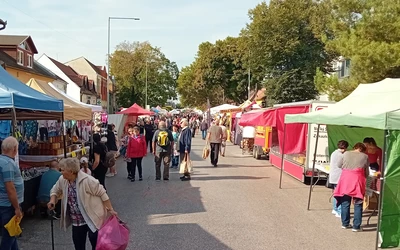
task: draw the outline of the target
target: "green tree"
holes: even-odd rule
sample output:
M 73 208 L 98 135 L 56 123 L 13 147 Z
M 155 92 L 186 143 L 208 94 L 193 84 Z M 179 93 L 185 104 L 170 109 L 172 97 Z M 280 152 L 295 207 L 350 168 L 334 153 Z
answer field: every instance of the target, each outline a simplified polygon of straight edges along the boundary
M 400 26 L 400 6 L 397 0 L 378 1 L 376 0 L 324 0 L 321 5 L 330 10 L 327 14 L 328 27 L 331 32 L 331 36 L 326 37 L 327 48 L 334 51 L 338 54 L 351 61 L 350 77 L 339 82 L 332 79 L 318 78 L 319 85 L 328 90 L 328 94 L 336 100 L 346 97 L 349 94 L 361 83 L 376 82 L 388 77 L 396 78 L 400 77 L 400 31 L 398 27 Z
M 110 66 L 111 74 L 114 75 L 117 83 L 117 93 L 116 93 L 118 105 L 125 107 L 129 107 L 134 103 L 145 106 L 146 80 L 146 68 L 147 70 L 147 83 L 148 105 L 154 106 L 163 105 L 170 99 L 176 97 L 176 83 L 179 73 L 178 68 L 175 62 L 171 62 L 157 47 L 152 47 L 150 43 L 146 42 L 141 43 L 137 42 L 123 42 L 117 46 L 116 51 L 110 56 Z
M 318 23 L 321 19 L 316 17 L 315 9 L 319 7 L 319 3 L 312 0 L 288 0 L 284 1 L 276 0 L 271 0 L 269 5 L 265 2 L 258 5 L 248 13 L 251 21 L 241 35 L 249 37 L 250 45 L 252 51 L 254 64 L 262 65 L 264 71 L 264 75 L 270 80 L 265 80 L 266 88 L 266 93 L 270 102 L 275 103 L 298 101 L 313 99 L 319 94 L 314 83 L 315 72 L 318 67 L 325 73 L 332 71 L 330 63 L 334 56 L 325 49 L 325 45 L 322 41 L 322 32 L 326 31 L 324 26 Z
M 263 75 L 261 68 L 251 65 L 251 52 L 248 45 L 247 40 L 242 38 L 227 37 L 225 40 L 219 40 L 214 44 L 207 42 L 200 44 L 198 52 L 195 61 L 191 66 L 184 69 L 181 73 L 178 90 L 182 99 L 182 104 L 190 106 L 191 105 L 198 107 L 206 107 L 207 97 L 213 106 L 228 102 L 229 103 L 241 103 L 247 100 L 248 93 L 247 88 L 248 85 L 249 67 L 252 67 L 251 75 L 252 79 L 251 89 L 254 89 L 257 82 L 261 82 Z M 261 83 L 257 85 L 261 88 Z

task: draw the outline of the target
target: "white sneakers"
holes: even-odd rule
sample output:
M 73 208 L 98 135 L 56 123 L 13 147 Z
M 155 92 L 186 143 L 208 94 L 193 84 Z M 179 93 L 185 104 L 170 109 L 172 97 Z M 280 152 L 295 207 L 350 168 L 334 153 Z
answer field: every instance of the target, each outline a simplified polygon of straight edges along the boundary
M 336 216 L 334 217 L 341 218 L 341 214 L 338 213 L 334 210 L 332 210 L 332 214 Z

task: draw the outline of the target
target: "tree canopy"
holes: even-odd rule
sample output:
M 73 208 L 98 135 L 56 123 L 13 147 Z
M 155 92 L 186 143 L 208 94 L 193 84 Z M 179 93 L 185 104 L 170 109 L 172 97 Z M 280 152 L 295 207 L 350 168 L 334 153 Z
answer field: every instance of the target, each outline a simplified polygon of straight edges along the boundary
M 326 76 L 318 77 L 316 83 L 321 91 L 326 91 L 333 100 L 339 100 L 350 94 L 359 83 L 367 83 L 379 81 L 387 77 L 400 78 L 400 31 L 398 28 L 400 25 L 400 6 L 397 0 L 377 1 L 379 0 L 325 0 L 322 4 L 326 8 L 332 10 L 328 13 L 327 26 L 331 31 L 332 37 L 326 37 L 327 48 L 335 51 L 340 55 L 347 59 L 351 59 L 350 76 L 340 81 L 337 79 L 330 79 Z
M 110 56 L 110 70 L 112 75 L 114 75 L 117 83 L 117 92 L 116 94 L 118 105 L 125 107 L 129 107 L 134 103 L 145 106 L 146 84 L 146 67 L 147 69 L 147 83 L 148 105 L 155 106 L 160 105 L 164 105 L 168 99 L 176 98 L 176 83 L 179 73 L 176 63 L 171 61 L 163 54 L 159 48 L 151 46 L 149 42 L 123 42 L 117 46 L 116 51 Z

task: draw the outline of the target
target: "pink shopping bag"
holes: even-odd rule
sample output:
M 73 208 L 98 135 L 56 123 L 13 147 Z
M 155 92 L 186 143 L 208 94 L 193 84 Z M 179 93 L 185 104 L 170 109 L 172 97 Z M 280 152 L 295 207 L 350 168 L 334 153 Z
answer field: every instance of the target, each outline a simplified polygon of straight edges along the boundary
M 111 216 L 102 226 L 98 233 L 98 237 L 97 241 L 96 250 L 126 250 L 129 240 L 129 230 L 123 222 L 119 220 L 117 216 Z

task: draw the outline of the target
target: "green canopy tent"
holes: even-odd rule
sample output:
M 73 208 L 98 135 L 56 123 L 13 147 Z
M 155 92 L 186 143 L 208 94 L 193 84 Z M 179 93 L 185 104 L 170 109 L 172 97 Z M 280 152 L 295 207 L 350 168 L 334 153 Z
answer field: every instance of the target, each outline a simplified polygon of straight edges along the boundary
M 328 128 L 328 134 L 330 137 L 330 128 L 337 128 L 341 125 L 344 129 L 348 126 L 363 127 L 373 133 L 378 143 L 380 141 L 383 145 L 383 160 L 378 213 L 378 219 L 376 243 L 376 248 L 378 248 L 379 239 L 381 239 L 381 247 L 384 248 L 400 246 L 400 200 L 397 198 L 400 197 L 400 79 L 391 79 L 389 78 L 379 82 L 367 84 L 361 84 L 347 97 L 341 101 L 325 109 L 311 113 L 290 115 L 285 115 L 285 124 L 296 123 L 320 124 L 326 124 Z M 311 195 L 311 185 L 310 187 L 308 208 L 309 208 Z M 315 160 L 313 166 L 313 172 L 315 169 Z

